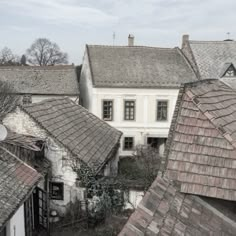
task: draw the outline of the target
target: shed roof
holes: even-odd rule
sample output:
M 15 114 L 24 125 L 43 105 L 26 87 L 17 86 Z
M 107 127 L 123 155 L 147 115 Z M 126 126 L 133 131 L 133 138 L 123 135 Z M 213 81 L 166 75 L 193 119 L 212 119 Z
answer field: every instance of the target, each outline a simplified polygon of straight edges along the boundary
M 172 124 L 173 129 L 170 133 L 167 148 L 167 157 L 168 161 L 167 168 L 167 173 L 170 179 L 177 180 L 181 185 L 181 192 L 194 194 L 228 200 L 236 201 L 236 105 L 236 92 L 219 80 L 213 80 L 209 80 L 187 84 L 178 99 L 175 114 Z
M 195 81 L 196 77 L 190 65 L 185 58 L 182 53 L 178 48 L 159 48 L 155 47 L 133 46 L 132 47 L 126 46 L 111 46 L 87 45 L 87 50 L 94 87 L 135 88 L 174 88 L 179 87 L 181 83 Z
M 12 216 L 16 211 L 23 203 L 41 177 L 41 175 L 35 170 L 23 162 L 17 157 L 2 147 L 0 147 L 0 207 L 0 232 L 4 225 Z
M 121 232 L 120 232 L 119 236 L 141 236 L 174 235 L 178 236 L 183 235 L 195 236 L 212 235 L 219 235 L 232 236 L 236 234 L 236 223 L 221 212 L 200 198 L 196 196 L 180 193 L 177 187 L 171 183 L 171 181 L 166 178 L 157 177 L 147 192 L 135 211 L 131 216 Z
M 21 106 L 21 109 L 27 113 L 31 117 L 57 141 L 61 144 L 74 155 L 93 169 L 98 170 L 110 157 L 114 149 L 118 147 L 121 134 L 121 132 L 117 130 L 91 113 L 81 106 L 76 104 L 70 98 L 64 97 L 66 98 L 50 99 L 37 103 Z
M 189 42 L 190 48 L 191 50 L 199 71 L 202 80 L 203 79 L 216 78 L 220 78 L 225 71 L 223 71 L 227 64 L 232 63 L 235 67 L 236 65 L 236 41 L 196 41 L 190 40 Z
M 27 66 L 0 66 L 0 81 L 3 82 L 7 81 L 8 83 L 14 91 L 19 94 L 27 94 L 50 95 L 79 95 L 79 89 L 76 71 L 74 66 Z
M 46 141 L 41 138 L 31 136 L 27 135 L 25 135 L 13 132 L 10 130 L 8 130 L 8 133 L 6 139 L 1 143 L 8 144 L 15 146 L 20 146 L 20 147 L 28 149 L 34 151 L 40 151 L 40 147 L 38 146 L 37 145 L 38 142 L 42 142 Z

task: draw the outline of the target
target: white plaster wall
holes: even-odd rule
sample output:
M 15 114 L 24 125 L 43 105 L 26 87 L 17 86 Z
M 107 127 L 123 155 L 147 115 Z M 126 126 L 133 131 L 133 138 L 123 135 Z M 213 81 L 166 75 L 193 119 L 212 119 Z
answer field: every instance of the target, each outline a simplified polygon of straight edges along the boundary
M 125 191 L 124 196 L 125 201 L 124 204 L 124 208 L 127 209 L 132 209 L 137 208 L 138 205 L 141 201 L 144 195 L 144 192 L 143 191 L 131 190 L 127 190 L 129 191 L 128 195 Z
M 90 111 L 92 108 L 91 109 L 92 103 L 92 78 L 89 63 L 88 57 L 87 50 L 85 50 L 81 72 L 79 85 L 80 89 L 80 98 L 81 98 L 80 102 L 84 107 Z
M 3 124 L 11 130 L 15 132 L 20 134 L 29 135 L 42 138 L 46 138 L 47 136 L 46 132 L 39 127 L 30 117 L 30 116 L 25 113 L 18 107 L 17 106 L 16 110 L 8 114 L 3 120 Z
M 115 127 L 123 132 L 123 137 L 134 137 L 135 145 L 146 144 L 147 137 L 168 137 L 168 133 L 176 102 L 179 90 L 177 89 L 136 89 L 124 88 L 120 89 L 112 88 L 92 88 L 92 106 L 88 109 L 97 116 L 102 118 L 102 101 L 105 99 L 109 99 L 113 100 L 113 121 L 107 122 L 111 125 Z M 136 119 L 133 121 L 124 121 L 124 100 L 128 99 L 136 100 Z M 157 104 L 157 100 L 168 100 L 168 117 L 167 121 L 156 121 Z M 123 151 L 123 139 L 122 137 L 121 142 L 120 156 L 128 155 L 132 155 L 133 151 Z
M 47 139 L 47 143 L 45 151 L 45 156 L 51 161 L 52 165 L 52 181 L 57 182 L 63 182 L 64 184 L 64 199 L 62 200 L 51 200 L 50 202 L 51 208 L 56 210 L 58 211 L 60 215 L 64 215 L 66 211 L 69 206 L 68 204 L 72 202 L 73 203 L 77 200 L 83 200 L 84 196 L 83 195 L 83 189 L 76 186 L 76 181 L 77 175 L 72 169 L 73 163 L 74 165 L 73 158 L 69 153 L 63 148 L 58 145 L 51 139 Z
M 25 224 L 24 219 L 25 221 L 24 214 L 24 203 L 17 211 L 9 221 L 6 228 L 7 230 L 7 236 L 25 236 Z

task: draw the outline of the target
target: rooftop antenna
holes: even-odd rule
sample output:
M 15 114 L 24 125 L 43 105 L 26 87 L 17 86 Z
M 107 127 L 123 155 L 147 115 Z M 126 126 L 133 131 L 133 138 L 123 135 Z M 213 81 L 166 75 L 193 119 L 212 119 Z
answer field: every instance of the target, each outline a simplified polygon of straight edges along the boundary
M 230 32 L 227 32 L 228 39 L 230 39 Z
M 115 32 L 113 32 L 113 47 L 115 43 L 115 39 L 116 37 Z
M 6 138 L 8 133 L 6 127 L 4 125 L 0 124 L 0 141 L 4 141 Z

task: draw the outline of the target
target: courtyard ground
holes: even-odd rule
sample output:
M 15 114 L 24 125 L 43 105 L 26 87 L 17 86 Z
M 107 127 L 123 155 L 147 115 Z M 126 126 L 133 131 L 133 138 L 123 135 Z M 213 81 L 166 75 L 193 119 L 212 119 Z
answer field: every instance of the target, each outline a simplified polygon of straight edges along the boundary
M 60 225 L 54 226 L 51 227 L 51 236 L 103 236 L 117 236 L 127 221 L 129 216 L 132 212 L 129 212 L 122 215 L 113 215 L 107 218 L 105 222 L 98 225 L 94 228 L 87 226 L 86 223 L 80 224 L 74 224 L 73 226 L 61 227 Z

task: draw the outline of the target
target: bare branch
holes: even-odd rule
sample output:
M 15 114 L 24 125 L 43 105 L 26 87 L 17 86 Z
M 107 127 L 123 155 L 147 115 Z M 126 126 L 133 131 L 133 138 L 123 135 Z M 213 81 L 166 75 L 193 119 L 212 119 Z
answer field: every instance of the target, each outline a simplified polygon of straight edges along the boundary
M 0 52 L 0 65 L 6 66 L 13 65 L 20 65 L 20 60 L 19 56 L 13 54 L 11 50 L 12 49 L 10 49 L 6 47 L 4 47 Z
M 0 82 L 0 122 L 2 118 L 13 109 L 18 102 L 19 98 L 20 97 L 16 96 L 10 88 L 10 86 L 5 82 Z
M 62 52 L 57 44 L 52 42 L 46 38 L 38 38 L 31 46 L 27 51 L 28 60 L 30 64 L 36 65 L 43 66 L 61 64 L 68 64 L 68 57 L 67 53 Z

